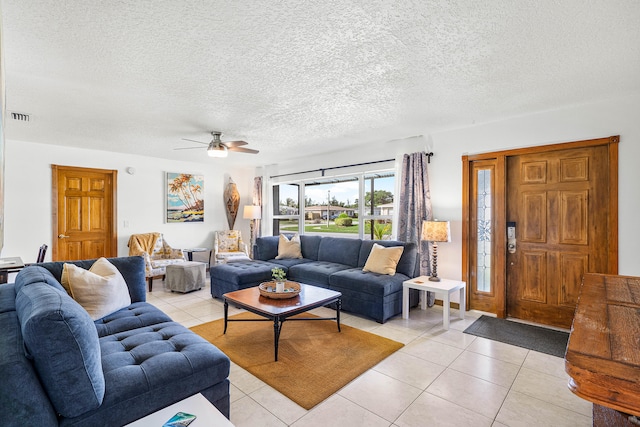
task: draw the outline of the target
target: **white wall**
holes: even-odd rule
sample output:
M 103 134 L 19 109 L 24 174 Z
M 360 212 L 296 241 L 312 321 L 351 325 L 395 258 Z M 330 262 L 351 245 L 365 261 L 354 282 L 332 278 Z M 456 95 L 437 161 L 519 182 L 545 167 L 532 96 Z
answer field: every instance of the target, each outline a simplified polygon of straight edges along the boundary
M 268 166 L 266 175 L 274 175 L 310 169 L 391 158 L 395 157 L 397 168 L 403 154 L 427 149 L 435 153 L 429 166 L 430 186 L 434 216 L 441 220 L 450 220 L 452 224 L 452 242 L 440 244 L 438 248 L 438 274 L 442 277 L 457 279 L 461 278 L 462 155 L 530 146 L 543 145 L 620 135 L 619 154 L 619 274 L 640 275 L 640 228 L 636 219 L 640 212 L 640 167 L 637 162 L 640 158 L 640 96 L 630 96 L 625 98 L 572 107 L 560 110 L 550 111 L 483 124 L 471 125 L 465 128 L 430 133 L 425 129 L 424 136 L 408 138 L 391 142 L 382 141 L 370 144 L 366 147 L 306 159 L 300 158 L 292 163 Z
M 51 204 L 52 164 L 118 170 L 117 200 L 118 236 L 118 256 L 128 256 L 127 242 L 131 234 L 157 231 L 163 233 L 168 242 L 175 248 L 212 247 L 214 230 L 228 230 L 223 200 L 223 192 L 229 176 L 236 182 L 240 195 L 240 209 L 234 228 L 242 231 L 248 242 L 249 235 L 249 221 L 242 219 L 242 205 L 251 203 L 252 197 L 253 169 L 234 169 L 230 171 L 221 166 L 223 160 L 211 158 L 209 163 L 180 162 L 164 159 L 17 141 L 6 141 L 5 185 L 5 243 L 1 256 L 19 256 L 26 262 L 34 262 L 39 248 L 43 243 L 52 244 L 52 208 Z M 205 221 L 201 223 L 174 223 L 168 224 L 164 222 L 165 191 L 165 172 L 178 172 L 204 174 Z M 128 166 L 136 169 L 135 175 L 130 175 L 125 171 Z M 51 249 L 45 258 L 51 261 Z
M 452 220 L 453 238 L 451 243 L 439 245 L 438 267 L 440 276 L 459 278 L 461 273 L 462 167 L 461 156 L 466 153 L 472 154 L 489 151 L 591 139 L 620 135 L 619 152 L 619 274 L 640 276 L 640 264 L 637 257 L 640 252 L 640 229 L 637 218 L 640 208 L 640 192 L 638 188 L 640 181 L 640 168 L 637 163 L 640 158 L 640 121 L 637 116 L 640 109 L 640 96 L 629 97 L 532 115 L 450 131 L 433 134 L 433 147 L 435 154 L 430 171 L 431 191 L 434 213 L 442 219 Z
M 389 142 L 383 141 L 323 156 L 299 157 L 288 163 L 266 166 L 258 171 L 266 177 L 276 174 L 391 158 L 401 159 L 402 154 L 430 148 L 435 154 L 429 167 L 433 211 L 436 218 L 452 221 L 452 242 L 439 245 L 438 270 L 440 277 L 461 278 L 461 228 L 462 208 L 461 155 L 483 152 L 620 135 L 619 155 L 619 274 L 640 276 L 640 230 L 636 218 L 640 212 L 640 167 L 636 164 L 640 158 L 640 95 L 626 98 L 579 106 L 430 134 L 425 129 L 424 136 Z M 7 141 L 6 153 L 5 246 L 2 256 L 20 256 L 26 261 L 34 261 L 40 244 L 51 242 L 51 164 L 71 165 L 119 170 L 118 214 L 119 255 L 127 255 L 126 241 L 131 233 L 154 231 L 163 232 L 171 244 L 178 247 L 211 246 L 213 230 L 227 229 L 222 200 L 224 178 L 230 171 L 199 163 L 190 163 L 11 141 Z M 205 173 L 205 205 L 207 210 L 205 224 L 163 224 L 164 171 Z M 238 185 L 242 205 L 250 204 L 254 171 L 234 170 L 231 176 Z M 249 236 L 248 222 L 239 215 L 235 228 Z M 131 177 L 124 171 L 127 166 L 134 166 L 138 172 Z M 123 228 L 123 220 L 129 220 L 129 228 Z

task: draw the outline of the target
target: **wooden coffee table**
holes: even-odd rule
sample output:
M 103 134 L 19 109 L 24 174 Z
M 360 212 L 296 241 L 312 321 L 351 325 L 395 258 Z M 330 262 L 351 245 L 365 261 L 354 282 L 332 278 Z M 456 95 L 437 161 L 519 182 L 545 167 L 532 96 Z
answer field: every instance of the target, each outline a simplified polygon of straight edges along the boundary
M 262 296 L 258 287 L 254 287 L 223 294 L 224 306 L 224 333 L 226 334 L 228 322 L 241 321 L 274 321 L 274 338 L 275 360 L 278 361 L 278 352 L 279 338 L 283 323 L 287 320 L 336 320 L 339 333 L 341 331 L 340 326 L 341 293 L 327 289 L 309 285 L 301 284 L 301 293 L 293 298 L 285 299 L 273 299 Z M 300 317 L 292 318 L 290 317 L 336 302 L 336 317 Z M 266 318 L 264 319 L 228 319 L 228 313 L 229 303 Z

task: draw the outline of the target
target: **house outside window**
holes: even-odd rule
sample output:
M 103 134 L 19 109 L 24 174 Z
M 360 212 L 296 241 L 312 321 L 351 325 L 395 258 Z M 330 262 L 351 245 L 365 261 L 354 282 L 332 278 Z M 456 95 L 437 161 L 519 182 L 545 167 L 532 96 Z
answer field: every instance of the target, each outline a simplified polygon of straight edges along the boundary
M 393 218 L 395 195 L 395 175 L 393 170 L 379 172 L 363 173 L 334 177 L 324 177 L 288 183 L 273 184 L 273 235 L 285 232 L 296 232 L 301 234 L 330 236 L 379 240 L 390 239 L 393 234 Z

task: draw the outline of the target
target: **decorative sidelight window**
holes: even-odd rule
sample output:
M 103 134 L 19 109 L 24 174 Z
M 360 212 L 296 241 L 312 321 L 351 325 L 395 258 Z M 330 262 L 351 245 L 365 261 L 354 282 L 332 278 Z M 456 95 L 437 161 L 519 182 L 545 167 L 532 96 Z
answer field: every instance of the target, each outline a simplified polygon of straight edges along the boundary
M 477 283 L 476 290 L 482 292 L 492 292 L 492 287 L 491 279 L 492 277 L 492 241 L 493 229 L 492 213 L 493 209 L 492 178 L 492 169 L 479 169 L 477 172 L 477 192 L 476 196 L 477 204 L 476 229 L 477 253 Z

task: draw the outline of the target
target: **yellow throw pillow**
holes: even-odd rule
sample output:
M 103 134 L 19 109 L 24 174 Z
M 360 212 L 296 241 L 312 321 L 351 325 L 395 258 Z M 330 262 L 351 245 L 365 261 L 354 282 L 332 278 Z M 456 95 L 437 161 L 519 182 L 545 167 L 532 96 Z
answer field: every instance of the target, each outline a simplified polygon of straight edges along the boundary
M 130 305 L 131 301 L 127 285 L 123 277 L 116 267 L 105 258 L 99 258 L 88 271 L 73 264 L 64 264 L 63 268 L 66 272 L 71 295 L 89 314 L 93 320 L 98 320 L 118 310 Z
M 366 272 L 371 272 L 393 276 L 396 272 L 396 268 L 404 249 L 404 246 L 385 247 L 374 242 L 374 244 L 363 269 Z
M 275 259 L 291 259 L 295 258 L 299 259 L 303 258 L 301 251 L 301 244 L 299 235 L 295 234 L 290 240 L 284 234 L 280 234 L 279 239 L 278 250 L 278 254 Z

